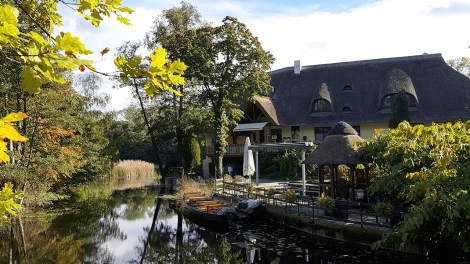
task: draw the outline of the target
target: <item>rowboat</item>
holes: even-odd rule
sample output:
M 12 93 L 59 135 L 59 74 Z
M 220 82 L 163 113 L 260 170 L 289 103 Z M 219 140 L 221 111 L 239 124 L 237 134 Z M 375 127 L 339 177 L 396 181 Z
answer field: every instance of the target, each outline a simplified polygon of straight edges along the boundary
M 226 224 L 228 221 L 228 214 L 222 210 L 219 209 L 231 207 L 230 205 L 226 204 L 219 200 L 215 200 L 211 197 L 205 196 L 199 192 L 194 193 L 185 193 L 183 196 L 183 202 L 188 211 L 193 215 L 203 220 L 210 221 L 214 223 L 222 224 Z

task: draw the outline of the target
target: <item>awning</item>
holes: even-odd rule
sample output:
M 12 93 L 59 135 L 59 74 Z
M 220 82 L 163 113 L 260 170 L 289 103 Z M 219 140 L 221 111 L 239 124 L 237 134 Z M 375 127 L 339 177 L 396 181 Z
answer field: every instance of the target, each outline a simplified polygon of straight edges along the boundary
M 263 130 L 264 126 L 265 126 L 269 123 L 267 122 L 263 122 L 261 123 L 254 123 L 240 124 L 232 130 L 234 131 L 232 132 L 248 131 L 252 131 Z

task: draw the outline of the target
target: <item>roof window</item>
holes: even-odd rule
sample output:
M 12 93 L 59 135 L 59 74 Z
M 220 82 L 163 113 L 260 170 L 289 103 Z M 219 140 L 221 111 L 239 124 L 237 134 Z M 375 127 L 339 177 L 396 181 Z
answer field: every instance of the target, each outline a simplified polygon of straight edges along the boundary
M 331 111 L 331 103 L 328 101 L 324 99 L 319 99 L 315 101 L 313 107 L 312 112 L 327 112 Z
M 348 84 L 343 87 L 342 91 L 352 91 L 353 89 L 351 85 Z
M 345 106 L 345 108 L 344 106 L 341 112 L 352 112 L 352 110 L 349 106 Z

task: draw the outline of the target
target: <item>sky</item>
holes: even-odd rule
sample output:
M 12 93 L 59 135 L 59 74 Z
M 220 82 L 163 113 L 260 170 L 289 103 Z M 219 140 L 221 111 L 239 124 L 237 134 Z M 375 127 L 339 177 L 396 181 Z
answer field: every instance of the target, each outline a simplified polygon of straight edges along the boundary
M 219 26 L 225 16 L 233 16 L 246 25 L 253 35 L 258 37 L 264 49 L 271 52 L 277 60 L 272 66 L 272 70 L 293 66 L 294 60 L 300 60 L 303 65 L 311 65 L 415 55 L 441 53 L 445 60 L 463 56 L 470 57 L 470 35 L 467 31 L 468 19 L 470 15 L 470 0 L 385 0 L 381 1 L 365 0 L 310 0 L 292 1 L 268 0 L 251 1 L 229 0 L 188 0 L 187 2 L 197 7 L 203 19 L 212 23 L 213 26 Z M 163 10 L 180 6 L 180 0 L 155 1 L 151 0 L 133 1 L 123 0 L 122 5 L 136 10 L 132 15 L 125 15 L 131 20 L 132 26 L 121 24 L 115 19 L 105 19 L 97 29 L 90 22 L 76 16 L 74 11 L 64 7 L 58 9 L 63 15 L 64 26 L 54 32 L 71 31 L 74 36 L 78 36 L 88 49 L 96 53 L 85 58 L 95 60 L 98 71 L 109 72 L 115 71 L 113 60 L 116 49 L 126 41 L 135 42 L 141 40 L 150 29 L 156 16 Z M 112 89 L 113 81 L 104 80 L 101 91 L 110 94 L 112 98 L 108 109 L 119 110 L 136 103 L 131 99 L 130 91 L 124 89 Z M 107 47 L 111 48 L 109 53 L 102 57 L 100 51 Z

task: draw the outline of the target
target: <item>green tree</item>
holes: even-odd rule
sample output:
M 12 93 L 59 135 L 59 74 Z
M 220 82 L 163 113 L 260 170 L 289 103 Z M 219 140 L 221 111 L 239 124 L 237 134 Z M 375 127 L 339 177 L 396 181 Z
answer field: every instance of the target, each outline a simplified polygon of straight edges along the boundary
M 408 106 L 407 96 L 405 91 L 402 90 L 392 97 L 393 99 L 392 108 L 392 112 L 391 116 L 389 120 L 389 128 L 396 128 L 401 122 L 405 121 L 410 122 L 410 115 L 409 111 Z
M 185 74 L 186 79 L 198 81 L 201 88 L 201 98 L 211 108 L 211 128 L 215 130 L 215 140 L 214 153 L 219 175 L 222 171 L 222 161 L 225 150 L 229 126 L 236 125 L 236 121 L 243 117 L 243 112 L 237 108 L 242 102 L 254 100 L 253 95 L 264 95 L 272 89 L 269 76 L 266 72 L 274 61 L 273 55 L 263 49 L 257 37 L 253 36 L 243 23 L 232 17 L 226 17 L 218 28 L 209 26 L 175 33 L 167 36 L 163 45 L 172 56 L 180 58 L 186 62 L 189 66 Z
M 197 138 L 193 137 L 188 139 L 185 144 L 186 148 L 184 158 L 186 165 L 187 169 L 186 170 L 190 173 L 200 173 L 202 172 L 201 161 L 201 153 L 199 143 Z
M 183 166 L 183 159 L 185 146 L 184 141 L 190 142 L 193 134 L 199 134 L 206 128 L 207 111 L 200 99 L 200 83 L 196 80 L 191 80 L 184 85 L 180 85 L 174 88 L 184 95 L 183 97 L 167 92 L 162 92 L 154 102 L 155 110 L 157 113 L 155 117 L 155 130 L 159 136 L 172 139 L 175 138 L 177 146 L 177 162 L 179 167 Z M 146 39 L 145 43 L 149 50 L 152 50 L 159 46 L 166 47 L 169 36 L 210 25 L 210 23 L 203 21 L 196 7 L 188 3 L 183 1 L 180 7 L 176 7 L 162 11 L 161 15 L 154 20 L 154 24 L 150 32 L 146 33 Z M 178 56 L 178 54 L 174 54 L 168 49 L 169 56 L 172 60 Z
M 382 239 L 372 246 L 375 247 L 395 245 L 404 248 L 416 240 L 424 241 L 429 246 L 436 245 L 451 245 L 458 244 L 465 251 L 470 250 L 470 198 L 468 192 L 470 184 L 470 138 L 469 133 L 470 123 L 457 122 L 453 124 L 449 123 L 440 125 L 434 124 L 428 127 L 421 125 L 412 127 L 406 122 L 402 122 L 397 128 L 376 133 L 373 137 L 357 144 L 361 147 L 360 153 L 363 158 L 373 160 L 374 166 L 371 172 L 374 177 L 374 183 L 367 189 L 372 193 L 380 192 L 397 193 L 395 199 L 399 199 L 411 205 L 402 222 L 391 233 L 385 233 Z
M 468 77 L 470 77 L 470 62 L 469 58 L 465 57 L 457 57 L 459 58 L 455 58 L 447 60 L 446 63 L 451 67 L 460 73 Z

